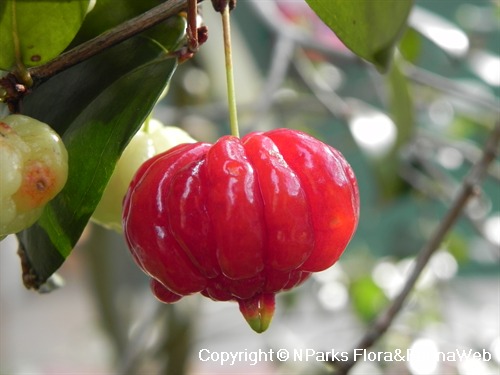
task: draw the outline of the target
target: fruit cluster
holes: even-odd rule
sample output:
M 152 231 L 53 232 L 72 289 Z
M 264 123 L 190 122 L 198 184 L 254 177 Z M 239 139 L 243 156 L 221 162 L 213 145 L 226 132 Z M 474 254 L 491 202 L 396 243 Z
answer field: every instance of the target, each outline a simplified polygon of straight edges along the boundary
M 335 149 L 304 133 L 288 129 L 277 129 L 264 133 L 252 133 L 240 139 L 233 136 L 222 137 L 215 144 L 199 143 L 180 145 L 145 162 L 134 176 L 124 202 L 123 219 L 125 237 L 136 262 L 152 279 L 151 284 L 153 292 L 162 302 L 172 303 L 187 295 L 199 292 L 205 296 L 218 301 L 236 300 L 246 320 L 255 331 L 262 332 L 268 327 L 274 311 L 274 297 L 277 292 L 290 289 L 307 279 L 311 273 L 324 270 L 337 261 L 350 240 L 357 225 L 359 213 L 359 193 L 354 173 L 342 155 Z
M 0 168 L 2 172 L 0 178 L 0 239 L 9 234 L 18 232 L 30 226 L 41 216 L 44 206 L 61 191 L 66 182 L 68 171 L 68 156 L 64 145 L 57 133 L 46 124 L 29 117 L 21 115 L 10 115 L 0 121 Z

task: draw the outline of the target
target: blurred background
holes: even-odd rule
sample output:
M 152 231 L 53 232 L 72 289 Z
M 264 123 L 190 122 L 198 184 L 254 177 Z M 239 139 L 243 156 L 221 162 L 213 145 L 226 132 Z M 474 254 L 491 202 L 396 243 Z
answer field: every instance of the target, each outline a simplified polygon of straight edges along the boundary
M 0 242 L 0 375 L 46 374 L 327 374 L 329 368 L 319 361 L 236 363 L 232 366 L 200 360 L 199 351 L 207 348 L 210 352 L 303 349 L 347 351 L 353 348 L 377 314 L 397 295 L 419 251 L 443 217 L 469 168 L 478 160 L 494 124 L 500 120 L 500 2 L 491 0 L 416 1 L 391 70 L 383 76 L 350 53 L 327 27 L 319 21 L 302 0 L 240 0 L 232 18 L 234 65 L 241 133 L 285 127 L 306 131 L 339 149 L 354 168 L 360 186 L 361 216 L 358 231 L 341 259 L 333 268 L 317 274 L 296 290 L 278 296 L 276 314 L 268 332 L 258 336 L 246 324 L 234 303 L 214 302 L 199 296 L 187 297 L 174 305 L 160 305 L 149 291 L 148 279 L 134 264 L 121 235 L 91 223 L 58 275 L 65 285 L 51 294 L 38 294 L 23 288 L 15 236 Z M 350 374 L 455 374 L 459 375 L 500 374 L 500 160 L 492 163 L 480 195 L 473 199 L 426 268 L 408 302 L 386 335 L 375 344 L 376 351 L 423 350 L 428 358 L 401 362 L 358 362 Z M 206 3 L 202 7 L 203 20 L 209 29 L 209 39 L 194 59 L 178 67 L 167 96 L 156 107 L 153 116 L 166 124 L 182 127 L 199 140 L 210 142 L 229 132 L 220 17 Z M 492 360 L 434 361 L 433 353 L 457 350 L 490 351 Z

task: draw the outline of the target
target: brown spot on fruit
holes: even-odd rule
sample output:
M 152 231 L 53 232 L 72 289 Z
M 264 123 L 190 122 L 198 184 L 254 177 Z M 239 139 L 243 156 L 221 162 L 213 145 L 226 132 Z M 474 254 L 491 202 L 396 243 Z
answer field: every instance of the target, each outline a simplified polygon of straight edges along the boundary
M 41 60 L 41 56 L 39 55 L 32 55 L 31 57 L 31 61 L 34 62 L 39 62 Z
M 13 130 L 9 125 L 4 122 L 0 121 L 0 134 L 1 136 L 6 137 L 11 133 L 13 132 Z
M 46 204 L 49 200 L 53 198 L 55 185 L 55 179 L 54 171 L 44 164 L 38 161 L 32 161 L 26 165 L 23 171 L 23 181 L 18 191 L 13 196 L 13 198 L 19 211 L 24 211 L 31 210 Z
M 41 192 L 44 191 L 45 191 L 46 187 L 45 181 L 43 180 L 39 180 L 38 182 L 37 180 L 36 186 L 37 190 Z

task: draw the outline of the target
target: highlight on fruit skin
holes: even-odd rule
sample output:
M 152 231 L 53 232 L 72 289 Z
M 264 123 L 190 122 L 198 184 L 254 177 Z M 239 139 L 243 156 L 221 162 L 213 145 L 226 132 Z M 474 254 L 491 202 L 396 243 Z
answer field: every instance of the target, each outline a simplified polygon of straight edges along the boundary
M 68 172 L 68 157 L 66 149 L 60 137 L 49 125 L 27 116 L 16 114 L 5 117 L 0 122 L 0 168 L 2 172 L 0 179 L 0 240 L 9 234 L 16 233 L 32 225 L 41 215 L 46 204 L 60 192 L 66 183 Z
M 161 302 L 173 303 L 185 296 L 199 292 L 213 301 L 237 301 L 242 314 L 252 328 L 260 334 L 269 327 L 274 311 L 276 293 L 294 288 L 309 278 L 312 273 L 327 269 L 337 261 L 348 244 L 357 226 L 359 215 L 359 194 L 356 179 L 351 168 L 339 151 L 304 133 L 288 129 L 277 129 L 264 133 L 260 132 L 252 133 L 240 139 L 232 136 L 221 137 L 215 144 L 200 143 L 180 145 L 145 162 L 134 176 L 124 201 L 123 220 L 125 238 L 136 262 L 151 278 L 151 290 Z

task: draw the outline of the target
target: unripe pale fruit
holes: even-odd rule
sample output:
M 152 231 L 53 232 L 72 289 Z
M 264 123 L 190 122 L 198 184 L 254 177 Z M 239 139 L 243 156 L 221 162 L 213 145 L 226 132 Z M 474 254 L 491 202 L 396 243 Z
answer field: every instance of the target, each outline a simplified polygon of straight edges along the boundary
M 150 119 L 141 128 L 132 139 L 123 152 L 107 185 L 99 203 L 92 216 L 92 220 L 103 226 L 118 232 L 122 232 L 122 226 L 121 222 L 122 212 L 122 203 L 129 185 L 133 176 L 142 163 L 154 156 L 175 146 L 182 143 L 192 143 L 196 141 L 192 138 L 183 130 L 177 127 L 171 126 L 165 126 L 159 121 L 155 119 Z
M 295 287 L 307 279 L 311 273 L 325 270 L 338 260 L 352 237 L 358 222 L 359 212 L 359 194 L 356 179 L 351 168 L 339 151 L 304 133 L 288 129 L 278 129 L 263 133 L 251 133 L 240 139 L 232 136 L 221 137 L 215 144 L 200 143 L 180 145 L 145 162 L 134 176 L 124 202 L 123 221 L 125 238 L 137 264 L 152 278 L 151 287 L 156 297 L 163 302 L 172 303 L 187 295 L 199 292 L 203 295 L 217 301 L 236 300 L 244 317 L 255 331 L 262 332 L 267 329 L 273 315 L 275 294 Z
M 1 171 L 0 182 L 0 238 L 12 233 L 16 233 L 32 225 L 41 216 L 44 206 L 59 193 L 66 183 L 68 172 L 68 158 L 66 148 L 57 133 L 48 125 L 32 118 L 22 115 L 10 115 L 0 121 L 0 167 Z

